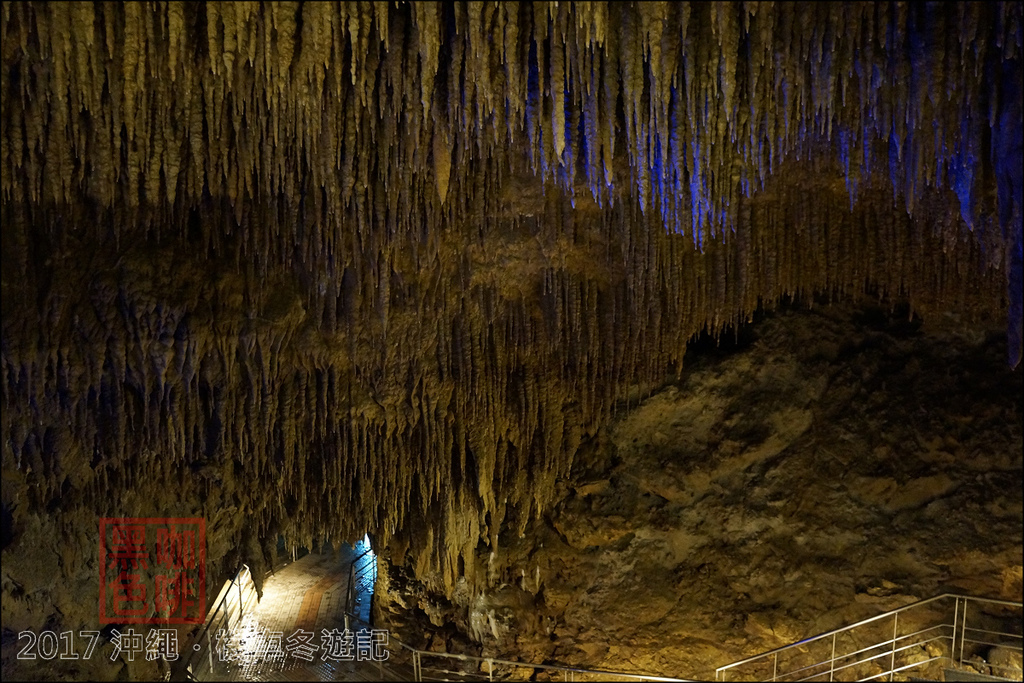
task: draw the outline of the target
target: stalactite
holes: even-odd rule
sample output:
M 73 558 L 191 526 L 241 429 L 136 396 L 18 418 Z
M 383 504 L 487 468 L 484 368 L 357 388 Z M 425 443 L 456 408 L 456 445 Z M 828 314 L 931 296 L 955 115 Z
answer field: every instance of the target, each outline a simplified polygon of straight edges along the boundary
M 411 525 L 431 523 L 421 556 L 452 588 L 460 556 L 470 574 L 478 541 L 495 546 L 502 524 L 521 529 L 553 499 L 555 478 L 566 475 L 583 434 L 599 429 L 631 384 L 658 382 L 669 360 L 679 365 L 688 338 L 704 329 L 715 335 L 785 294 L 856 291 L 867 281 L 922 308 L 955 305 L 978 316 L 1009 315 L 1011 364 L 1020 360 L 1021 285 L 1020 112 L 1021 9 L 1018 2 L 927 7 L 873 5 L 533 3 L 531 12 L 511 3 L 206 3 L 150 6 L 104 3 L 4 3 L 0 207 L 4 236 L 5 307 L 2 354 L 4 459 L 51 495 L 64 457 L 98 461 L 87 495 L 104 500 L 146 474 L 141 461 L 118 463 L 144 451 L 207 474 L 229 465 L 271 483 L 266 494 L 239 492 L 263 532 L 280 522 L 290 539 L 354 538 L 373 525 L 382 543 Z

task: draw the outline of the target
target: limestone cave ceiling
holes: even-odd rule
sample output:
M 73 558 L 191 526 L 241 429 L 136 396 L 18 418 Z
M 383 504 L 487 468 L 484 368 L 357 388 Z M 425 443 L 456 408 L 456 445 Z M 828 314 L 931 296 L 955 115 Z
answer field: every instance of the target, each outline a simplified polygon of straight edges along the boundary
M 40 3 L 2 5 L 3 502 L 19 515 L 79 507 L 123 514 L 188 512 L 189 501 L 238 511 L 254 537 L 355 538 L 370 528 L 384 542 L 416 519 L 432 520 L 413 541 L 422 562 L 455 577 L 458 560 L 522 527 L 547 504 L 578 447 L 606 422 L 616 401 L 659 382 L 682 362 L 688 339 L 703 331 L 716 335 L 785 297 L 839 296 L 866 290 L 909 302 L 918 312 L 1007 325 L 1010 367 L 1021 356 L 1021 3 L 394 3 L 384 2 Z

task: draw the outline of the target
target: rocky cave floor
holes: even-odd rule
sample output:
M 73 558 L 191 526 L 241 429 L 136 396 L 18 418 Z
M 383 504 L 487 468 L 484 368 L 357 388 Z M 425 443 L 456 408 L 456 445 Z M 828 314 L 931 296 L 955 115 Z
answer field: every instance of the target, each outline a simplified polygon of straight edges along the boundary
M 394 575 L 389 596 L 413 608 L 402 615 L 380 611 L 394 627 L 423 646 L 529 661 L 713 679 L 715 667 L 947 591 L 1019 601 L 1022 595 L 1022 372 L 1006 367 L 1005 333 L 968 330 L 951 318 L 928 324 L 866 304 L 773 312 L 718 348 L 694 349 L 681 376 L 638 405 L 622 411 L 605 436 L 577 458 L 572 481 L 563 482 L 564 497 L 548 517 L 532 525 L 523 539 L 508 540 L 496 559 L 509 583 L 473 600 L 461 611 Z

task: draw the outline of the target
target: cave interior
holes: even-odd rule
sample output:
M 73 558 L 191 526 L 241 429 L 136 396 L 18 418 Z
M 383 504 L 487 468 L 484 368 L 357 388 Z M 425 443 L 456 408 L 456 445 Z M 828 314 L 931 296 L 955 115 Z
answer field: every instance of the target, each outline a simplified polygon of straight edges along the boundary
M 675 613 L 688 610 L 734 659 L 806 635 L 793 625 L 835 627 L 817 617 L 861 595 L 925 598 L 945 585 L 1021 600 L 1022 108 L 1022 7 L 1020 2 L 637 2 L 2 2 L 2 132 L 2 604 L 4 677 L 149 677 L 151 662 L 21 662 L 13 656 L 20 631 L 97 629 L 100 518 L 203 518 L 205 569 L 214 587 L 247 563 L 258 588 L 285 548 L 317 548 L 370 538 L 380 557 L 378 618 L 450 631 L 447 646 L 690 675 L 713 671 L 715 655 Z M 856 497 L 871 514 L 820 522 L 836 540 L 880 529 L 944 566 L 943 572 L 840 578 L 824 599 L 810 581 L 789 621 L 737 616 L 770 613 L 794 592 L 756 594 L 797 580 L 781 554 L 817 507 L 774 505 L 783 492 L 812 491 L 836 510 Z M 580 625 L 608 609 L 580 598 L 613 556 L 624 564 L 645 538 L 700 513 L 657 575 L 635 605 L 662 605 L 663 639 L 635 641 L 635 652 L 691 647 L 694 660 L 609 658 L 608 639 Z M 720 545 L 742 533 L 737 511 L 755 509 L 780 521 L 768 555 Z M 708 587 L 734 554 L 760 569 L 756 574 Z M 487 609 L 510 612 L 505 636 L 473 620 Z M 947 520 L 947 531 L 916 535 L 914 515 Z M 803 463 L 803 478 L 778 473 L 781 462 Z M 963 545 L 941 545 L 963 524 Z

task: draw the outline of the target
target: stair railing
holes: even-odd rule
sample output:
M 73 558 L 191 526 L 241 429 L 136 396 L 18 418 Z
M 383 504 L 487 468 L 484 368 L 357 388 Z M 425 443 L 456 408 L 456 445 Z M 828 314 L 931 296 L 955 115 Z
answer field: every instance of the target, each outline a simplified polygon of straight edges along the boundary
M 799 681 L 816 680 L 894 680 L 895 674 L 937 663 L 943 663 L 951 667 L 963 667 L 965 655 L 972 657 L 995 647 L 1017 652 L 1022 652 L 1021 614 L 1022 603 L 947 593 L 911 604 L 822 634 L 717 668 L 715 680 L 724 681 L 729 673 L 743 680 Z M 1020 675 L 1022 671 L 999 664 L 985 663 L 997 675 Z

